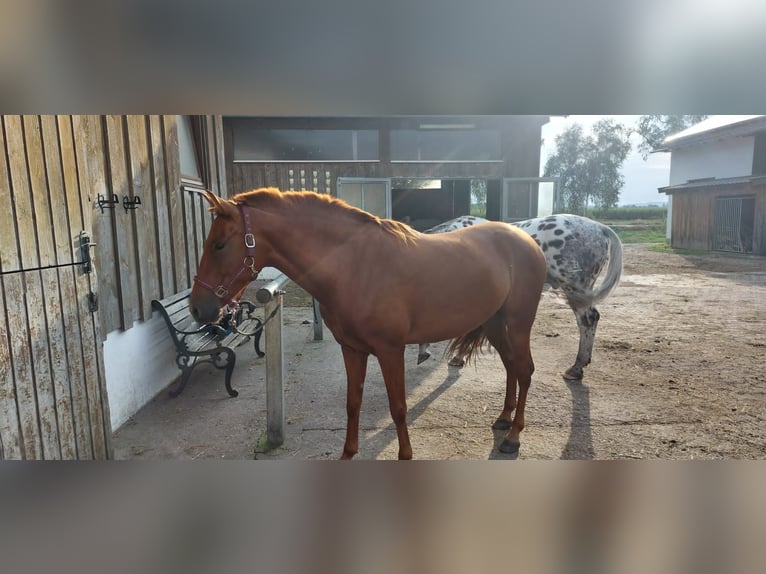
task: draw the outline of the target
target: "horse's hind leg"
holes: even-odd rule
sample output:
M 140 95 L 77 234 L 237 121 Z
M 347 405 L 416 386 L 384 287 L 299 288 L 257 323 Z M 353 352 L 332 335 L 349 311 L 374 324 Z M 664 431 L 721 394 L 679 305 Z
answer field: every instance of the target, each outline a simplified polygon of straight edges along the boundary
M 525 426 L 525 409 L 528 392 L 531 385 L 531 378 L 534 371 L 534 365 L 530 349 L 530 339 L 529 332 L 524 333 L 511 334 L 511 345 L 513 352 L 518 358 L 514 363 L 518 384 L 518 396 L 516 410 L 511 427 L 503 442 L 499 445 L 499 450 L 506 453 L 516 453 L 520 446 L 520 434 Z
M 420 364 L 427 360 L 431 355 L 429 349 L 430 345 L 427 343 L 423 344 L 419 344 L 419 348 L 417 364 Z
M 358 437 L 359 417 L 363 392 L 363 386 L 367 368 L 368 354 L 354 350 L 342 345 L 342 351 L 347 377 L 347 430 L 343 453 L 340 458 L 344 460 L 350 459 L 358 452 Z
M 420 344 L 418 357 L 417 364 L 420 364 L 427 360 L 431 355 L 429 349 L 430 344 L 426 343 L 427 344 Z M 459 354 L 455 354 L 449 361 L 448 364 L 451 366 L 463 367 L 465 364 L 465 360 Z
M 579 330 L 579 347 L 577 356 L 575 362 L 563 375 L 566 380 L 580 380 L 583 376 L 583 368 L 591 362 L 592 351 L 595 339 L 597 325 L 600 317 L 598 310 L 592 306 L 582 308 L 573 308 Z
M 489 340 L 500 356 L 507 373 L 506 394 L 503 411 L 493 425 L 494 430 L 509 430 L 499 448 L 502 452 L 513 453 L 518 451 L 520 444 L 520 434 L 525 425 L 524 411 L 528 392 L 534 367 L 530 349 L 530 334 L 531 326 L 525 329 L 512 326 L 506 327 L 504 320 L 500 315 L 496 315 L 485 326 L 485 331 Z
M 491 427 L 500 430 L 508 430 L 512 422 L 512 416 L 517 404 L 516 389 L 517 379 L 514 368 L 514 362 L 504 322 L 499 315 L 494 315 L 484 326 L 485 333 L 489 341 L 496 350 L 501 359 L 506 370 L 507 377 L 506 382 L 506 395 L 503 409 L 501 413 Z

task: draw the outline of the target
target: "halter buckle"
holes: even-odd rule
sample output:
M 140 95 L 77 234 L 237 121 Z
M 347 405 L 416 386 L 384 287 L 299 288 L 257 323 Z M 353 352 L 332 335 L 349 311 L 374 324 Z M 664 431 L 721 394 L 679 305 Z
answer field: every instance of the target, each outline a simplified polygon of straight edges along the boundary
M 223 299 L 228 293 L 228 289 L 222 285 L 220 285 L 215 289 L 214 293 L 219 299 Z
M 251 233 L 246 233 L 244 237 L 245 242 L 245 246 L 248 248 L 255 248 L 256 244 L 254 235 Z

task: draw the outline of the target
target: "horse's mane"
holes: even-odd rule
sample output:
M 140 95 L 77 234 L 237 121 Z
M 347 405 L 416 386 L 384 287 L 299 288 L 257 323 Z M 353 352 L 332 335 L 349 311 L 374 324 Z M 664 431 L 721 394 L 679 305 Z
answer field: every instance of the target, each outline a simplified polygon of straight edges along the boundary
M 418 233 L 406 224 L 393 220 L 383 219 L 353 206 L 328 194 L 321 194 L 310 191 L 287 191 L 283 192 L 273 187 L 256 189 L 237 194 L 230 200 L 236 204 L 242 204 L 254 207 L 261 206 L 290 204 L 295 206 L 308 203 L 311 210 L 330 210 L 336 213 L 340 213 L 359 222 L 375 225 L 385 232 L 393 235 L 406 243 L 416 240 Z

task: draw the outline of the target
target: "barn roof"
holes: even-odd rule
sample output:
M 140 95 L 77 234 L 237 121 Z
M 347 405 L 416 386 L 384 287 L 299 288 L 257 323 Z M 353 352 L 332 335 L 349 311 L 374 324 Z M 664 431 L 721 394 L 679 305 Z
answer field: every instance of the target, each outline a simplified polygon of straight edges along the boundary
M 654 151 L 668 151 L 692 144 L 704 143 L 726 137 L 737 137 L 748 136 L 766 130 L 766 115 L 716 115 L 708 118 L 682 131 L 667 137 L 663 142 L 662 146 Z
M 751 183 L 763 183 L 766 178 L 762 175 L 751 175 L 747 176 L 743 176 L 724 178 L 719 178 L 711 177 L 698 179 L 685 182 L 685 183 L 658 188 L 658 193 L 671 193 L 675 191 L 690 189 L 710 187 L 710 186 L 737 185 Z

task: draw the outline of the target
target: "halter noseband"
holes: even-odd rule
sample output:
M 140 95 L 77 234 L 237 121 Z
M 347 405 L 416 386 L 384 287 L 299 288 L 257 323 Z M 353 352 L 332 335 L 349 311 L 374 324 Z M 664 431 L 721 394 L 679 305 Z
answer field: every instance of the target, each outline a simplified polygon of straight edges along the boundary
M 250 282 L 256 279 L 260 271 L 255 268 L 254 258 L 256 243 L 252 230 L 248 212 L 241 203 L 239 206 L 244 222 L 244 243 L 246 247 L 245 258 L 244 256 L 242 267 L 228 280 L 215 287 L 195 275 L 194 282 L 210 290 L 227 305 L 231 303 L 233 298 L 229 293 L 229 289 L 241 274 L 246 270 L 250 270 L 251 274 Z

